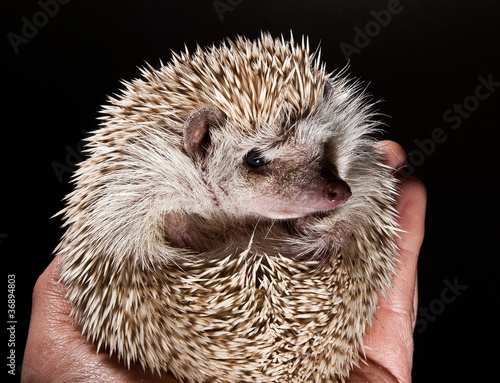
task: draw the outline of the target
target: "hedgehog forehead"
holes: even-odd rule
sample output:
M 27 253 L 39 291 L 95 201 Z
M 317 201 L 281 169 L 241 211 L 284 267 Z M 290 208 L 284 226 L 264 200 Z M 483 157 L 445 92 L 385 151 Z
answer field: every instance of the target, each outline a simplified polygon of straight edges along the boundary
M 311 124 L 308 118 L 304 118 L 290 126 L 277 124 L 269 126 L 258 126 L 253 131 L 237 130 L 230 126 L 226 126 L 215 134 L 220 133 L 220 137 L 217 141 L 236 148 L 232 152 L 238 156 L 248 153 L 253 150 L 258 150 L 267 160 L 280 159 L 287 161 L 296 158 L 307 158 L 312 159 L 322 157 L 328 137 L 324 131 Z
M 218 48 L 214 47 L 204 50 L 199 49 L 193 54 L 186 53 L 175 57 L 169 68 L 175 72 L 176 82 L 182 85 L 186 93 L 195 92 L 192 98 L 207 106 L 217 107 L 228 119 L 238 122 L 238 129 L 253 131 L 256 125 L 272 124 L 285 113 L 299 119 L 313 110 L 321 96 L 325 75 L 323 65 L 309 51 L 308 43 L 300 45 L 273 38 L 264 33 L 260 39 L 252 41 L 241 37 L 234 41 L 229 40 Z

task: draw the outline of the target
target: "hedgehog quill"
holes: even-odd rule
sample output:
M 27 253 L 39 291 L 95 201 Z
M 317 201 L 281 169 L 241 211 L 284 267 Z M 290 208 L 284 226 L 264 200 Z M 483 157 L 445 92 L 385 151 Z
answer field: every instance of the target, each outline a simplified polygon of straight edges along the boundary
M 61 279 L 72 307 L 72 315 L 89 341 L 117 356 L 127 365 L 135 363 L 160 374 L 169 371 L 182 382 L 344 382 L 353 366 L 361 362 L 363 333 L 374 317 L 378 297 L 391 286 L 397 260 L 395 199 L 398 183 L 381 160 L 373 135 L 379 128 L 375 113 L 358 85 L 341 73 L 327 73 L 318 56 L 309 51 L 308 42 L 284 41 L 264 33 L 256 41 L 240 37 L 209 48 L 174 55 L 170 64 L 142 69 L 142 78 L 124 83 L 125 89 L 104 107 L 101 127 L 88 138 L 87 155 L 73 178 L 75 190 L 66 197 L 67 207 L 62 210 L 65 232 L 56 251 L 63 254 Z

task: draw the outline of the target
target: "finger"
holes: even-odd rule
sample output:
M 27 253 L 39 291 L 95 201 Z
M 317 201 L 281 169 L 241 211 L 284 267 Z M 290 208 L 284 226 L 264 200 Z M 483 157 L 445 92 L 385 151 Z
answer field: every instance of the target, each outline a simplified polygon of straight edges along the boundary
M 425 187 L 421 181 L 413 177 L 406 177 L 401 181 L 400 188 L 400 194 L 397 200 L 396 207 L 399 213 L 399 224 L 402 231 L 396 240 L 396 244 L 400 251 L 400 261 L 395 280 L 395 287 L 393 290 L 394 299 L 400 294 L 400 299 L 407 299 L 402 296 L 415 289 L 417 281 L 417 262 L 424 236 L 425 228 L 425 220 L 427 193 Z M 403 309 L 413 310 L 414 301 L 412 296 L 412 300 L 407 300 L 401 303 Z
M 54 368 L 54 364 L 60 361 L 54 359 L 55 352 L 48 353 L 48 350 L 56 350 L 71 337 L 64 329 L 71 325 L 71 320 L 69 317 L 70 309 L 69 305 L 64 299 L 64 294 L 62 288 L 57 282 L 59 271 L 59 262 L 60 258 L 56 257 L 37 280 L 33 293 L 33 297 L 32 310 L 30 324 L 23 362 L 22 378 L 22 382 L 32 382 L 44 381 L 39 377 L 50 373 Z M 44 354 L 43 358 L 39 357 Z
M 418 179 L 410 177 L 406 177 L 401 179 L 399 195 L 397 199 L 396 208 L 400 215 L 399 220 L 399 224 L 403 232 L 396 241 L 401 252 L 400 265 L 395 282 L 395 287 L 392 292 L 392 299 L 389 301 L 392 307 L 413 313 L 417 303 L 417 291 L 416 287 L 417 283 L 416 265 L 421 244 L 423 240 L 425 215 L 426 195 L 426 191 L 424 186 Z M 398 143 L 388 140 L 384 140 L 375 144 L 374 146 L 382 152 L 384 156 L 382 160 L 386 165 L 394 169 L 394 173 L 397 177 L 400 172 L 407 164 L 405 151 Z M 409 293 L 413 291 L 412 300 L 411 305 L 409 299 L 403 302 L 401 292 Z M 408 293 L 407 297 L 411 297 Z
M 65 294 L 63 286 L 58 283 L 61 266 L 61 255 L 57 255 L 41 275 L 38 279 L 33 292 L 34 309 L 44 313 L 44 317 L 47 314 L 54 316 L 61 314 L 69 314 L 70 310 L 69 304 L 67 302 L 64 298 Z
M 400 194 L 397 199 L 396 207 L 399 213 L 399 222 L 402 232 L 396 242 L 400 250 L 400 255 L 393 288 L 388 291 L 387 300 L 380 298 L 375 320 L 372 327 L 368 327 L 364 344 L 370 348 L 365 352 L 368 359 L 375 360 L 388 369 L 397 366 L 393 371 L 394 375 L 401 381 L 408 381 L 411 371 L 411 363 L 413 351 L 413 341 L 412 337 L 417 296 L 416 286 L 417 276 L 417 261 L 424 234 L 425 209 L 426 205 L 426 190 L 421 181 L 412 177 L 407 177 L 402 179 L 400 186 Z
M 23 382 L 53 381 L 52 377 L 65 374 L 67 381 L 96 381 L 119 382 L 127 383 L 141 381 L 147 383 L 173 383 L 178 382 L 168 374 L 159 375 L 143 369 L 140 365 L 134 364 L 129 369 L 115 357 L 109 357 L 109 353 L 104 350 L 97 352 L 96 346 L 86 342 L 80 328 L 75 325 L 70 315 L 70 306 L 65 296 L 65 289 L 59 282 L 61 256 L 57 255 L 37 281 L 33 295 L 33 307 L 30 327 L 23 365 Z
M 381 161 L 393 169 L 395 175 L 399 175 L 399 173 L 407 165 L 406 158 L 406 153 L 404 149 L 397 143 L 393 141 L 386 140 L 375 143 L 375 147 L 383 153 L 384 157 Z
M 399 213 L 399 223 L 401 231 L 396 239 L 396 244 L 399 250 L 398 265 L 394 279 L 393 287 L 388 293 L 388 300 L 380 300 L 380 307 L 391 312 L 397 313 L 408 316 L 412 323 L 414 322 L 416 313 L 417 297 L 417 263 L 421 245 L 423 241 L 425 222 L 426 198 L 426 189 L 422 182 L 416 178 L 412 177 L 407 177 L 402 179 L 400 186 L 400 193 L 397 199 L 396 208 Z

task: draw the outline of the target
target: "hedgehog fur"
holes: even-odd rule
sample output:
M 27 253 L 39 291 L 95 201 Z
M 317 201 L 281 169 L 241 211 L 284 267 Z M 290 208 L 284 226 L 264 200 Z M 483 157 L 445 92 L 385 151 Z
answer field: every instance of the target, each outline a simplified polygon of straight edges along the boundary
M 129 365 L 134 362 L 159 373 L 169 371 L 182 382 L 344 382 L 353 366 L 361 363 L 364 331 L 374 318 L 378 297 L 391 286 L 396 263 L 396 212 L 393 207 L 398 186 L 374 145 L 379 123 L 359 85 L 340 73 L 328 75 L 317 54 L 310 53 L 307 40 L 297 43 L 263 34 L 255 41 L 240 37 L 210 48 L 176 54 L 167 66 L 142 69 L 142 78 L 124 83 L 125 89 L 104 107 L 101 127 L 87 140 L 88 158 L 81 163 L 74 177 L 75 188 L 62 212 L 66 231 L 56 251 L 63 254 L 61 280 L 65 286 L 75 319 L 88 339 Z M 332 184 L 324 174 L 325 164 L 349 187 L 350 197 L 329 209 L 314 188 Z M 253 151 L 266 160 L 248 166 L 248 153 Z

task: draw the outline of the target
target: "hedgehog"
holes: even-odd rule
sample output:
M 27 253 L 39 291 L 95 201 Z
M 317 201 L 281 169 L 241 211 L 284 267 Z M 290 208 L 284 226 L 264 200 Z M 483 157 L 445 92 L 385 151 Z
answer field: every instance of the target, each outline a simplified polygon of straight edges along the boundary
M 55 252 L 63 254 L 60 278 L 72 308 L 71 315 L 87 340 L 116 357 L 126 366 L 137 363 L 157 374 L 171 373 L 181 382 L 343 382 L 363 359 L 363 335 L 374 318 L 379 296 L 385 296 L 391 287 L 397 264 L 397 213 L 394 207 L 398 184 L 375 145 L 380 126 L 374 106 L 357 80 L 351 80 L 344 69 L 328 73 L 318 51 L 311 52 L 307 37 L 297 42 L 263 33 L 255 40 L 239 36 L 208 48 L 174 54 L 168 64 L 141 68 L 141 77 L 129 82 L 103 106 L 100 127 L 86 140 L 86 158 L 73 176 L 74 190 L 66 198 L 66 206 L 61 212 L 65 232 Z

